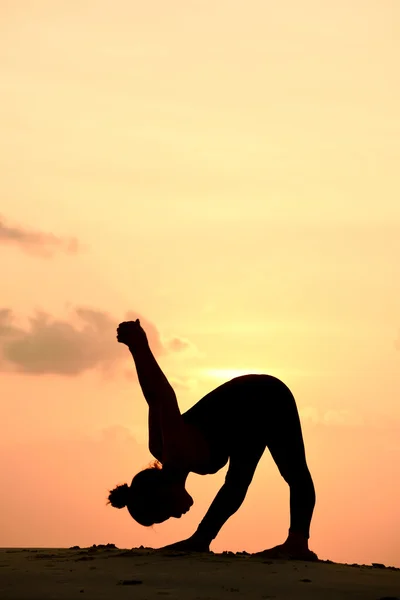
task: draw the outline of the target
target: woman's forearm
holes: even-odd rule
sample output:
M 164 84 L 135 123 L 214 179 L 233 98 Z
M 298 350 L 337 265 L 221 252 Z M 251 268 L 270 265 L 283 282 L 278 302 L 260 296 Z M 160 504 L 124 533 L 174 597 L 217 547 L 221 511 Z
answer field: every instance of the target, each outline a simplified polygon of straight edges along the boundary
M 175 392 L 158 364 L 148 344 L 146 343 L 137 348 L 128 347 L 133 357 L 140 385 L 145 398 L 149 405 L 157 405 L 167 396 L 175 396 Z

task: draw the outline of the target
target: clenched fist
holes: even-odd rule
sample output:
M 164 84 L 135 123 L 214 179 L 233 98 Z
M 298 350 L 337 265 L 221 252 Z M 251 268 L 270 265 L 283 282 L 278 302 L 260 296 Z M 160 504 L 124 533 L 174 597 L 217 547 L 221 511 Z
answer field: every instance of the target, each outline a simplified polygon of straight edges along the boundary
M 136 319 L 136 321 L 129 321 L 120 323 L 117 329 L 117 338 L 118 342 L 126 344 L 130 348 L 135 348 L 140 345 L 147 344 L 148 342 L 146 334 L 142 327 L 141 327 L 139 319 Z

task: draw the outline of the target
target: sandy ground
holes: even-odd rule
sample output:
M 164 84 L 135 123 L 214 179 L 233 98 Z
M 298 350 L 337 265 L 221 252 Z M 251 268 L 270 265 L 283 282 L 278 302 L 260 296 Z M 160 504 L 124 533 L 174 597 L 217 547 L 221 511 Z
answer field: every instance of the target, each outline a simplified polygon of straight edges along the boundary
M 173 600 L 237 600 L 241 599 L 312 600 L 400 600 L 400 569 L 373 566 L 345 565 L 328 562 L 310 563 L 296 561 L 268 560 L 253 555 L 225 553 L 219 554 L 206 554 L 162 553 L 149 549 L 119 550 L 111 544 L 106 546 L 94 546 L 90 548 L 54 549 L 0 549 L 0 600 L 48 600 L 52 599 L 79 600 L 125 599 L 152 600 L 164 597 Z

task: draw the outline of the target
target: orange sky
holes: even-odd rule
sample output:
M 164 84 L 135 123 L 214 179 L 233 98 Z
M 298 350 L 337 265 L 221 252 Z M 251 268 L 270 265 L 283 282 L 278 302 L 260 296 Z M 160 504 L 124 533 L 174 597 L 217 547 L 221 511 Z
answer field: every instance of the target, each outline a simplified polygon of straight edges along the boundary
M 188 487 L 197 501 L 187 516 L 148 530 L 135 524 L 126 513 L 104 506 L 108 488 L 130 479 L 148 460 L 145 402 L 134 378 L 127 351 L 115 342 L 115 326 L 130 311 L 146 321 L 162 367 L 175 386 L 183 411 L 221 382 L 243 372 L 267 372 L 282 378 L 293 390 L 302 418 L 309 463 L 318 493 L 310 546 L 323 558 L 351 562 L 381 562 L 400 566 L 400 404 L 400 314 L 400 215 L 398 165 L 400 147 L 399 4 L 396 0 L 339 0 L 333 2 L 286 0 L 133 2 L 129 0 L 24 0 L 0 4 L 1 135 L 0 140 L 0 250 L 2 273 L 0 317 L 1 476 L 0 546 L 62 546 L 112 542 L 121 546 L 164 545 L 191 535 L 223 480 L 225 471 L 209 477 L 189 476 Z M 266 451 L 242 508 L 224 527 L 211 549 L 256 551 L 283 541 L 288 527 L 288 490 Z

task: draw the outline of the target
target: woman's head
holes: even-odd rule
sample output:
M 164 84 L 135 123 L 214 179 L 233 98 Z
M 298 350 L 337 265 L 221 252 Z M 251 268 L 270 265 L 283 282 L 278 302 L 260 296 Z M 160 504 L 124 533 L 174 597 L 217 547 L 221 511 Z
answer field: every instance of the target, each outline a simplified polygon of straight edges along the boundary
M 160 523 L 172 517 L 179 518 L 193 505 L 193 500 L 186 490 L 183 482 L 172 477 L 156 460 L 151 466 L 138 473 L 133 479 L 130 486 L 126 484 L 120 485 L 110 491 L 108 499 L 112 506 L 118 508 L 127 507 L 130 514 L 138 523 L 144 526 L 150 526 L 156 523 Z

